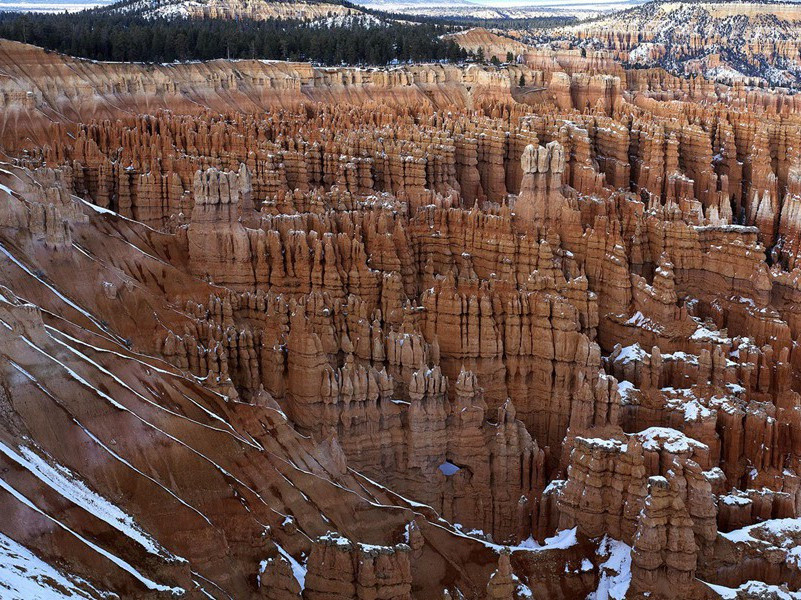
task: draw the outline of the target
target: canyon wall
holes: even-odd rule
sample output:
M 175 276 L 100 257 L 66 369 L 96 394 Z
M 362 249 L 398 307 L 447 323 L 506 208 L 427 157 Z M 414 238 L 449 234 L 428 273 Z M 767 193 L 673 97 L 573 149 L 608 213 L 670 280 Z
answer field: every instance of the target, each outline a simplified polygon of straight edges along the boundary
M 679 83 L 663 71 L 607 73 L 600 57 L 541 51 L 506 69 L 429 65 L 367 70 L 244 61 L 168 65 L 107 65 L 69 59 L 3 41 L 4 101 L 0 283 L 3 483 L 1 534 L 92 585 L 134 598 L 168 594 L 173 587 L 198 595 L 281 598 L 575 598 L 617 587 L 626 597 L 681 598 L 755 597 L 801 586 L 794 546 L 801 503 L 799 251 L 801 128 L 793 96 L 699 81 Z M 74 491 L 78 484 L 115 503 L 122 516 L 109 524 Z M 72 473 L 72 493 L 54 484 L 54 473 Z M 520 74 L 541 90 L 518 90 Z

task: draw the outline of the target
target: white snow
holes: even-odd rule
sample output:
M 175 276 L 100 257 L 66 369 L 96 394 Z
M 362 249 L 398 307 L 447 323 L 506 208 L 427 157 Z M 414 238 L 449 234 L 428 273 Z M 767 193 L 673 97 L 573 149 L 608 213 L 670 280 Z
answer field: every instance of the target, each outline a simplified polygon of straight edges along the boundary
M 388 26 L 389 22 L 368 14 L 358 14 L 354 15 L 342 14 L 312 21 L 310 26 L 320 28 L 329 28 L 354 27 L 359 26 L 367 28 L 382 27 Z
M 412 522 L 408 522 L 410 523 L 407 523 L 404 529 L 404 535 L 403 533 L 404 541 L 406 544 L 410 543 L 411 534 L 412 526 Z
M 553 479 L 543 491 L 543 495 L 547 494 L 556 493 L 562 489 L 566 483 L 566 480 L 562 479 Z
M 732 82 L 746 78 L 746 76 L 741 72 L 731 67 L 722 65 L 711 68 L 704 72 L 704 76 L 708 79 L 725 82 Z
M 96 212 L 101 214 L 105 214 L 118 217 L 121 217 L 121 215 L 112 210 L 100 206 L 81 198 L 83 204 L 90 208 Z
M 625 324 L 630 325 L 636 325 L 644 321 L 646 318 L 641 311 L 638 311 L 628 319 Z
M 711 330 L 704 326 L 700 325 L 695 332 L 688 338 L 692 341 L 705 341 L 722 342 L 728 339 L 719 331 Z
M 93 598 L 99 595 L 105 597 L 111 595 L 97 590 L 86 582 L 74 576 L 66 576 L 39 558 L 27 548 L 0 532 L 0 597 L 4 600 L 48 600 L 84 598 Z
M 739 384 L 733 383 L 727 383 L 726 386 L 732 394 L 743 394 L 747 391 L 746 388 Z
M 583 437 L 577 437 L 576 440 L 580 439 L 587 443 L 591 448 L 601 448 L 607 450 L 623 452 L 626 448 L 625 443 L 611 438 L 590 438 L 581 436 Z
M 630 362 L 642 362 L 648 354 L 638 343 L 636 343 L 629 346 L 623 347 L 616 360 L 622 364 L 626 364 Z
M 175 560 L 173 556 L 159 545 L 154 539 L 144 532 L 132 518 L 118 507 L 90 489 L 68 469 L 56 463 L 52 466 L 27 447 L 20 447 L 18 453 L 0 442 L 0 452 L 29 471 L 49 487 L 88 512 L 92 514 L 140 545 L 149 553 Z
M 709 449 L 706 445 L 694 439 L 675 429 L 664 427 L 652 427 L 633 435 L 642 441 L 644 450 L 658 450 L 663 447 L 668 453 L 677 454 Z
M 6 1 L 0 2 L 0 11 L 16 12 L 17 11 L 44 13 L 76 12 L 90 8 L 111 4 L 110 0 L 102 0 L 82 2 L 77 2 L 41 1 L 31 0 L 29 1 Z
M 172 587 L 158 583 L 148 578 L 124 560 L 92 542 L 45 512 L 37 506 L 23 494 L 2 479 L 0 479 L 0 487 L 7 492 L 23 505 L 42 516 L 73 536 L 88 547 L 140 581 L 148 589 L 160 592 L 165 592 L 174 595 L 182 595 L 186 591 L 179 587 Z
M 98 213 L 117 217 L 122 220 L 134 223 L 138 226 L 154 232 L 156 232 L 156 230 L 142 222 L 132 219 L 114 211 L 97 205 L 83 198 L 76 196 L 73 197 L 80 201 L 89 208 Z M 113 63 L 110 61 L 104 61 L 104 64 L 146 64 L 144 63 L 133 63 L 129 62 L 121 63 Z M 184 61 L 180 64 L 200 63 L 198 61 Z M 142 252 L 142 250 L 132 244 L 128 243 L 128 245 Z M 90 61 L 94 63 L 98 61 Z
M 644 315 L 641 311 L 638 311 L 625 321 L 624 325 L 634 326 L 649 331 L 661 331 L 663 326 Z
M 543 547 L 532 537 L 534 536 L 530 536 L 519 543 L 515 548 L 520 549 L 536 550 Z
M 769 520 L 725 533 L 721 532 L 720 535 L 733 542 L 766 542 L 778 547 L 788 548 L 796 546 L 795 539 L 801 538 L 801 518 L 786 518 Z
M 290 565 L 294 576 L 300 586 L 301 590 L 305 589 L 305 579 L 307 571 L 306 567 L 302 565 L 285 550 L 281 546 L 276 543 L 276 547 L 282 556 Z
M 714 484 L 719 483 L 724 484 L 726 479 L 724 472 L 718 467 L 713 467 L 712 469 L 702 472 L 707 481 Z
M 677 351 L 672 353 L 663 353 L 662 358 L 664 362 L 676 361 L 677 362 L 682 362 L 695 365 L 698 364 L 698 356 L 681 351 Z
M 681 390 L 683 393 L 681 397 L 675 398 L 667 398 L 666 407 L 683 412 L 684 422 L 699 422 L 713 417 L 716 412 L 706 407 L 694 396 L 690 390 Z
M 618 384 L 618 390 L 621 396 L 621 400 L 622 404 L 631 404 L 631 395 L 633 391 L 638 390 L 638 388 L 635 388 L 633 383 L 628 381 L 619 381 Z
M 723 600 L 735 600 L 740 597 L 757 598 L 772 598 L 776 600 L 801 600 L 801 592 L 791 592 L 774 585 L 767 584 L 759 581 L 749 581 L 736 588 L 731 588 L 704 582 L 707 586 L 720 595 Z M 741 590 L 743 595 L 738 595 Z
M 786 559 L 787 564 L 792 565 L 796 570 L 801 570 L 801 545 L 797 545 L 788 549 Z
M 732 494 L 727 495 L 719 497 L 719 502 L 726 505 L 733 506 L 746 506 L 752 503 L 752 500 L 746 497 Z
M 577 539 L 576 535 L 577 529 L 575 526 L 574 528 L 560 531 L 556 533 L 553 537 L 545 539 L 545 545 L 537 548 L 538 550 L 567 549 L 577 544 Z
M 631 548 L 623 542 L 604 536 L 598 548 L 597 555 L 607 559 L 599 566 L 600 576 L 597 590 L 587 595 L 587 600 L 622 600 L 625 596 L 631 581 Z
M 652 43 L 642 43 L 631 51 L 630 50 L 628 61 L 635 64 L 639 63 L 644 64 L 649 64 L 649 54 L 651 50 L 656 45 Z

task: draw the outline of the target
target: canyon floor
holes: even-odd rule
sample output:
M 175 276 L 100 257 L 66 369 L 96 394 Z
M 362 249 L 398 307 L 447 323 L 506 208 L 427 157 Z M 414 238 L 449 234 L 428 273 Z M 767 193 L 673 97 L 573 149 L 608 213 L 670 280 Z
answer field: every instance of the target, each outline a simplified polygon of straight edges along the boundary
M 96 63 L 1 39 L 0 56 L 0 598 L 265 598 L 274 600 L 537 599 L 801 599 L 801 98 L 778 89 L 671 74 L 659 67 L 633 69 L 611 51 L 562 46 L 529 48 L 507 66 L 434 64 L 356 68 L 251 60 L 154 64 Z

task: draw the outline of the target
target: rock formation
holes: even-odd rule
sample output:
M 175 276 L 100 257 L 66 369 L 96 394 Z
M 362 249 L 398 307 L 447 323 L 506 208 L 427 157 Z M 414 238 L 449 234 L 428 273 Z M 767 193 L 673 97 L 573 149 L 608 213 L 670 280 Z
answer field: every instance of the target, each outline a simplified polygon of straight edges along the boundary
M 603 53 L 538 48 L 508 67 L 429 65 L 367 70 L 247 61 L 148 66 L 92 64 L 1 41 L 4 162 L 0 170 L 0 516 L 0 553 L 54 573 L 92 598 L 107 590 L 122 597 L 211 596 L 324 599 L 573 598 L 614 591 L 622 597 L 681 598 L 753 597 L 801 588 L 797 557 L 801 455 L 801 275 L 799 271 L 800 99 L 779 90 L 750 89 L 611 65 Z M 521 76 L 538 89 L 518 90 Z

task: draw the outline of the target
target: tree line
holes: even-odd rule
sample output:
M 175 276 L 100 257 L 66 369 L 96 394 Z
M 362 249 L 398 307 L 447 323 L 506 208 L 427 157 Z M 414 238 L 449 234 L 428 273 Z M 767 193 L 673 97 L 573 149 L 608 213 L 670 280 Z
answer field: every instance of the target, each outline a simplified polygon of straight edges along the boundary
M 440 36 L 459 29 L 457 25 L 429 22 L 413 24 L 387 21 L 382 25 L 362 23 L 357 20 L 347 25 L 327 26 L 318 22 L 288 19 L 253 20 L 247 19 L 231 20 L 192 18 L 146 18 L 140 15 L 98 10 L 88 10 L 75 13 L 41 14 L 19 13 L 0 13 L 0 37 L 41 46 L 47 49 L 94 60 L 160 62 L 230 58 L 236 59 L 251 58 L 315 62 L 327 65 L 384 65 L 397 61 L 462 61 L 473 57 L 452 40 Z

